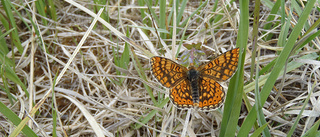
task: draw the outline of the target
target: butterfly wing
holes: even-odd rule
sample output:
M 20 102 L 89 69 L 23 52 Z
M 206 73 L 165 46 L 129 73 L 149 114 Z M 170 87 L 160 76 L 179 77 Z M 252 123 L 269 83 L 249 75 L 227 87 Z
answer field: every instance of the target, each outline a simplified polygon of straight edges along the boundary
M 163 86 L 168 88 L 172 88 L 180 83 L 182 80 L 187 79 L 187 68 L 178 64 L 171 60 L 166 58 L 155 56 L 150 59 L 150 61 L 152 73 L 155 77 Z
M 170 99 L 171 101 L 177 108 L 182 109 L 193 108 L 193 102 L 191 93 L 189 80 L 185 79 L 184 79 L 177 85 L 173 87 L 170 91 Z
M 233 75 L 237 68 L 238 64 L 239 52 L 239 48 L 235 48 L 235 49 L 228 51 L 205 64 L 201 65 L 198 70 L 199 70 L 202 77 L 209 77 L 217 81 L 224 81 L 228 79 Z
M 167 58 L 159 57 L 151 57 L 150 61 L 152 68 L 152 73 L 159 82 L 164 86 L 168 88 L 172 88 L 170 90 L 170 94 L 169 94 L 171 102 L 177 107 L 181 109 L 194 107 L 193 106 L 192 95 L 191 96 L 190 84 L 189 80 L 187 78 L 187 68 L 184 67 Z
M 202 110 L 212 110 L 218 108 L 223 102 L 225 96 L 225 92 L 224 92 L 222 87 L 219 83 L 212 79 L 207 77 L 200 77 L 199 99 L 199 108 Z

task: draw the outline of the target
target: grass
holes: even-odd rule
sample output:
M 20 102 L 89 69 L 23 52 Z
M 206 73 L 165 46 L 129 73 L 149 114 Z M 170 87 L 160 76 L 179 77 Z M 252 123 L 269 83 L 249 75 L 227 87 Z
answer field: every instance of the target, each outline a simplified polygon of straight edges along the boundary
M 221 1 L 213 2 L 209 0 L 198 2 L 184 0 L 178 1 L 148 1 L 144 0 L 132 1 L 72 1 L 47 1 L 39 0 L 34 3 L 27 3 L 20 1 L 1 0 L 0 25 L 2 29 L 0 36 L 1 81 L 0 86 L 0 103 L 1 129 L 0 136 L 16 136 L 20 134 L 28 136 L 179 136 L 319 136 L 319 82 L 319 37 L 320 32 L 316 30 L 319 26 L 319 4 L 316 0 L 302 1 L 256 1 L 252 4 L 247 0 L 236 2 Z M 215 111 L 206 112 L 178 109 L 169 101 L 168 94 L 169 90 L 162 87 L 151 75 L 149 61 L 150 57 L 157 55 L 172 59 L 182 64 L 190 64 L 181 58 L 192 53 L 183 45 L 202 42 L 202 47 L 194 52 L 199 60 L 196 64 L 212 59 L 222 53 L 236 47 L 240 47 L 240 53 L 238 70 L 229 81 L 219 82 L 227 94 L 224 105 Z

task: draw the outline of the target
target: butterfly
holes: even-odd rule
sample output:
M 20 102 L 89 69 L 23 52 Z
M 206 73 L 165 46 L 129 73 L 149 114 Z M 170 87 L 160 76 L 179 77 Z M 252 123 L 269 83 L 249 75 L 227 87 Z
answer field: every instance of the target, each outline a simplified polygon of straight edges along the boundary
M 163 57 L 155 56 L 150 59 L 151 69 L 152 73 L 157 80 L 165 87 L 170 89 L 169 97 L 171 101 L 177 108 L 184 109 L 194 108 L 199 109 L 204 111 L 208 111 L 213 110 L 219 107 L 224 101 L 225 93 L 221 85 L 216 81 L 225 81 L 232 77 L 237 68 L 238 64 L 239 54 L 239 48 L 235 48 L 224 53 L 220 55 L 214 59 L 197 67 L 197 68 L 192 65 L 187 68 L 169 59 Z

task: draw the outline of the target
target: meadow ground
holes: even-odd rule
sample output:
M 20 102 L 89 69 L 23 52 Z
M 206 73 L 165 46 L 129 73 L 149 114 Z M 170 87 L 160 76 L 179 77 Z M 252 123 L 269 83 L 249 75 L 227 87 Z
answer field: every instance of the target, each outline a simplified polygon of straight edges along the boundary
M 246 0 L 240 1 L 215 1 L 211 0 L 197 1 L 178 0 L 158 1 L 139 0 L 125 1 L 81 0 L 47 1 L 41 0 L 33 1 L 1 0 L 0 9 L 1 28 L 0 41 L 1 45 L 0 116 L 0 136 L 14 136 L 18 135 L 31 136 L 260 136 L 319 136 L 320 95 L 318 82 L 320 77 L 319 47 L 319 1 L 314 0 L 302 1 L 271 1 L 267 0 L 250 2 Z M 225 100 L 219 108 L 212 111 L 197 111 L 193 109 L 177 109 L 169 99 L 170 88 L 164 88 L 151 73 L 150 58 L 157 55 L 174 60 L 180 64 L 188 66 L 190 62 L 184 59 L 195 59 L 194 65 L 198 65 L 211 60 L 223 53 L 237 47 L 240 49 L 238 69 L 230 80 L 219 82 L 226 94 Z

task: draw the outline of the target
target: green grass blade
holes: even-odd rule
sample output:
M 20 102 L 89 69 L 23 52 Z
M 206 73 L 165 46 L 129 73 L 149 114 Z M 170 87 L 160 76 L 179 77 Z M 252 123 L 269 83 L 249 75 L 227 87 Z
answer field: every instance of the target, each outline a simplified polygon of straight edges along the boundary
M 294 70 L 303 65 L 303 63 L 292 61 L 288 63 L 286 72 L 290 72 Z M 270 77 L 270 73 L 263 75 L 260 76 L 259 81 L 259 87 L 263 86 L 265 83 L 267 79 L 268 78 Z M 255 82 L 252 82 L 244 86 L 244 90 L 246 90 L 243 92 L 247 93 L 254 90 L 254 86 Z M 312 54 L 308 54 L 303 56 L 297 59 L 315 59 L 319 57 L 316 53 L 310 53 Z M 279 75 L 283 75 L 284 71 L 284 68 L 283 68 L 280 73 Z
M 39 14 L 44 17 L 48 17 L 46 15 L 45 7 L 46 9 L 46 7 L 43 0 L 38 0 L 36 1 L 35 2 L 36 8 Z M 46 19 L 42 18 L 43 25 L 47 26 L 48 23 Z
M 15 125 L 18 126 L 22 120 L 10 109 L 7 106 L 1 102 L 0 103 L 0 112 L 11 122 Z M 23 133 L 27 136 L 33 137 L 37 137 L 38 136 L 34 133 L 32 129 L 31 129 L 26 125 L 25 125 L 22 130 Z
M 275 18 L 275 16 L 277 13 L 281 4 L 281 0 L 277 0 L 275 4 L 273 5 L 269 15 L 266 21 L 267 22 L 271 22 L 269 23 L 265 25 L 264 25 L 263 29 L 268 30 L 270 30 L 272 26 L 275 26 L 279 25 L 277 24 L 279 23 L 275 23 L 274 25 L 273 24 L 272 20 L 273 22 Z M 272 38 L 273 34 L 271 33 L 272 34 L 268 34 L 265 39 L 266 40 L 270 40 Z
M 51 19 L 54 19 L 52 20 L 57 21 L 57 15 L 55 6 L 54 1 L 55 0 L 48 0 L 48 6 L 50 13 Z
M 290 55 L 290 51 L 292 50 L 297 39 L 300 33 L 302 28 L 303 28 L 304 24 L 309 16 L 310 11 L 311 11 L 313 6 L 315 2 L 315 0 L 309 0 L 304 10 L 292 32 L 290 36 L 289 37 L 288 41 L 284 47 L 284 49 L 281 53 L 279 57 L 278 57 L 274 67 L 270 74 L 270 75 L 262 89 L 261 94 L 261 104 L 264 104 L 270 93 L 275 83 L 275 82 L 279 75 L 282 69 L 285 64 L 286 60 L 289 56 Z M 256 113 L 257 113 L 255 109 L 253 109 L 247 114 L 255 118 L 257 117 Z M 248 126 L 252 127 L 253 123 L 252 121 L 247 121 L 247 119 L 245 119 L 244 123 L 247 127 Z
M 265 123 L 265 124 L 260 127 L 261 128 L 256 129 L 250 137 L 259 137 L 263 130 L 267 127 L 268 123 Z
M 266 125 L 267 123 L 265 119 L 264 112 L 263 114 L 262 106 L 260 98 L 261 98 L 259 88 L 259 63 L 260 51 L 258 51 L 258 59 L 256 65 L 256 72 L 255 76 L 256 74 L 255 87 L 255 105 L 254 105 L 257 112 L 257 116 L 259 125 Z M 266 128 L 268 127 L 264 128 L 263 133 L 262 131 L 263 135 L 263 136 L 268 137 L 272 136 L 271 135 L 268 128 Z
M 6 28 L 7 31 L 12 28 L 16 28 L 17 28 L 16 22 L 13 15 L 11 7 L 12 8 L 14 8 L 10 2 L 11 1 L 5 0 L 1 0 L 1 2 L 3 5 L 3 7 L 6 13 L 8 19 L 10 23 L 10 28 Z M 18 31 L 15 29 L 14 29 L 10 35 L 12 43 L 14 43 L 14 44 L 17 48 L 21 55 L 23 52 L 23 47 L 21 46 L 21 42 L 19 38 Z
M 26 88 L 26 87 L 23 82 L 22 82 L 14 71 L 11 67 L 5 65 L 4 68 L 5 71 L 4 72 L 2 75 L 4 75 L 4 76 L 12 81 L 17 84 L 21 86 L 25 93 L 27 97 L 29 97 L 29 93 Z
M 3 64 L 4 64 L 11 67 L 15 67 L 15 63 L 9 58 L 6 56 L 9 52 L 9 50 L 4 38 L 7 35 L 16 28 L 14 28 L 10 29 L 10 30 L 3 34 L 1 33 L 3 32 L 0 32 L 1 36 L 0 34 L 0 65 Z
M 310 42 L 320 35 L 320 31 L 315 30 L 303 36 L 297 43 L 295 47 L 295 51 L 302 48 L 304 46 L 308 43 Z
M 317 20 L 307 31 L 305 35 L 309 33 L 318 27 L 320 23 L 320 20 Z
M 57 123 L 57 112 L 58 108 L 56 100 L 55 91 L 55 87 L 54 85 L 56 85 L 56 77 L 55 77 L 52 84 L 53 85 L 52 87 L 52 101 L 51 105 L 52 109 L 52 118 L 53 122 L 52 126 L 53 126 L 52 132 L 52 136 L 55 137 L 57 137 L 57 129 L 56 131 Z M 58 76 L 59 75 L 58 72 L 57 72 L 55 76 Z
M 274 7 L 273 1 L 272 3 L 270 0 L 263 0 L 261 1 L 263 5 L 264 5 L 270 9 L 273 7 Z M 282 0 L 277 0 L 280 1 Z
M 188 20 L 189 19 L 193 17 L 195 14 L 199 12 L 199 10 L 207 4 L 208 0 L 207 0 L 204 2 L 193 12 L 192 13 L 188 18 L 188 19 L 184 20 L 184 22 L 180 23 L 182 24 L 178 26 L 182 27 L 180 26 L 185 26 L 188 21 Z M 179 21 L 178 19 L 177 22 Z
M 301 136 L 304 137 L 316 137 L 320 136 L 320 131 L 318 130 L 320 123 L 320 118 L 306 133 Z
M 106 5 L 108 1 L 106 0 L 94 0 L 95 6 L 95 11 L 97 14 L 102 7 L 103 9 L 105 4 Z M 106 12 L 102 12 L 103 13 L 99 16 L 103 19 L 106 20 L 108 20 L 108 16 Z M 121 4 L 120 2 L 119 5 L 117 6 L 122 6 L 120 4 Z
M 288 39 L 288 41 L 284 47 L 284 49 L 281 53 L 277 60 L 273 70 L 272 71 L 270 75 L 270 76 L 266 82 L 265 86 L 262 89 L 261 94 L 261 98 L 262 104 L 264 104 L 270 93 L 276 80 L 278 77 L 281 70 L 285 64 L 284 64 L 289 56 L 291 50 L 295 44 L 296 41 L 302 29 L 304 24 L 308 18 L 309 16 L 310 11 L 311 11 L 314 4 L 316 0 L 309 0 L 304 10 L 292 32 Z
M 160 5 L 159 4 L 160 8 L 160 12 L 159 17 L 160 18 L 159 23 L 159 28 L 162 29 L 166 30 L 166 1 L 164 0 L 159 1 Z M 161 33 L 160 36 L 160 37 L 164 39 L 166 38 L 166 34 Z
M 146 123 L 148 122 L 154 117 L 157 112 L 158 114 L 158 110 L 152 110 L 147 116 L 143 117 L 142 117 L 138 120 L 142 122 L 141 123 L 147 124 Z M 162 108 L 169 102 L 169 98 L 167 98 L 161 102 L 157 105 L 156 106 L 156 107 L 161 108 Z M 134 128 L 137 129 L 138 129 L 142 127 L 142 125 L 138 123 L 135 123 L 135 124 Z
M 308 90 L 308 95 L 304 102 L 304 103 L 300 111 L 298 116 L 297 116 L 295 121 L 293 125 L 287 135 L 287 137 L 291 137 L 293 134 L 293 133 L 295 130 L 298 124 L 298 122 L 299 122 L 304 110 L 305 110 L 306 106 L 309 102 L 309 100 L 311 96 L 313 90 L 314 90 L 316 83 L 316 81 L 314 81 L 314 83 L 311 88 L 309 92 Z
M 151 14 L 153 19 L 154 19 L 157 24 L 159 24 L 159 19 L 157 15 L 156 17 L 156 14 L 153 8 L 152 9 L 152 4 L 150 2 L 152 1 L 145 0 L 146 5 L 147 5 L 149 10 L 151 13 L 149 14 Z M 152 20 L 151 22 L 153 22 Z
M 10 85 L 5 75 L 6 74 L 5 72 L 6 68 L 4 64 L 2 66 L 1 64 L 0 73 L 2 75 L 0 75 L 3 80 L 2 81 L 3 83 L 0 87 L 2 90 L 6 92 L 7 97 L 12 105 L 14 104 L 14 101 L 12 100 L 17 100 L 12 94 L 10 91 Z
M 179 26 L 179 22 L 181 21 L 182 17 L 183 14 L 187 3 L 187 0 L 182 0 L 182 2 L 179 6 L 179 1 L 176 1 L 176 5 L 177 9 L 176 7 L 177 11 L 180 7 L 180 10 L 176 13 L 178 13 L 177 17 L 176 21 L 177 19 L 177 26 Z M 183 24 L 182 26 L 184 26 Z
M 5 36 L 9 35 L 11 31 L 12 31 L 16 28 L 13 28 L 11 29 L 4 33 L 3 34 L 1 30 L 0 35 L 0 50 L 1 54 L 2 54 L 4 55 L 0 55 L 1 57 L 6 54 L 9 53 L 9 49 L 5 39 Z M 8 24 L 6 23 L 9 23 L 5 20 L 4 19 L 2 15 L 0 13 L 0 19 L 3 25 L 4 26 L 8 26 Z M 6 27 L 4 28 L 8 28 L 10 27 Z M 5 23 L 7 24 L 4 24 Z
M 254 124 L 256 120 L 257 113 L 256 109 L 252 109 L 248 115 L 245 120 L 242 124 L 247 126 L 242 126 L 239 131 L 238 135 L 239 137 L 243 137 L 248 136 L 249 132 L 252 128 L 252 126 L 248 126 Z M 297 62 L 293 61 L 292 60 L 289 64 L 288 62 L 287 72 L 290 72 L 298 68 L 299 67 L 301 67 L 304 63 Z M 259 80 L 259 87 L 263 86 L 265 83 L 267 78 L 270 77 L 270 73 L 260 77 Z M 298 59 L 315 59 L 319 57 L 316 53 L 311 53 L 313 54 L 308 54 L 301 57 Z M 247 93 L 253 90 L 255 82 L 252 82 L 248 84 L 244 87 L 244 92 Z M 279 75 L 283 75 L 284 69 L 283 67 Z
M 220 135 L 218 136 L 227 136 L 225 137 L 231 136 L 235 136 L 236 128 L 238 123 L 242 96 L 243 89 L 244 67 L 245 54 L 244 49 L 246 49 L 248 36 L 249 22 L 249 13 L 248 9 L 249 1 L 247 0 L 242 0 L 244 1 L 240 1 L 240 24 L 237 41 L 237 45 L 240 49 L 240 53 L 239 60 L 238 69 L 234 76 L 231 79 L 229 85 L 228 92 L 225 104 L 221 126 Z
M 142 67 L 140 62 L 132 48 L 131 49 L 131 55 L 130 53 L 132 60 L 132 61 L 139 75 L 139 78 L 140 76 L 143 80 L 148 81 L 147 78 L 145 71 Z M 147 91 L 151 99 L 154 104 L 157 104 L 157 102 L 154 96 L 151 88 L 145 83 L 143 83 L 143 84 Z
M 283 24 L 280 32 L 279 39 L 277 43 L 278 46 L 281 47 L 285 46 L 285 45 L 287 41 L 287 36 L 289 31 L 290 25 L 291 16 L 287 17 L 289 18 L 284 24 L 284 26 Z
M 142 19 L 144 19 L 146 16 L 145 12 L 148 11 L 143 8 L 140 8 L 140 14 Z M 138 5 L 140 6 L 144 6 L 145 4 L 144 0 L 138 0 Z M 143 24 L 147 24 L 147 20 L 143 20 L 143 22 L 142 20 Z
M 254 17 L 253 24 L 253 33 L 252 31 L 253 43 L 254 43 L 252 52 L 251 61 L 251 65 L 250 69 L 251 67 L 250 74 L 250 80 L 251 82 L 253 78 L 254 68 L 254 64 L 256 64 L 255 61 L 257 47 L 258 31 L 258 26 L 259 22 L 258 24 L 260 17 L 259 19 L 260 11 L 260 0 L 257 0 L 255 3 Z

